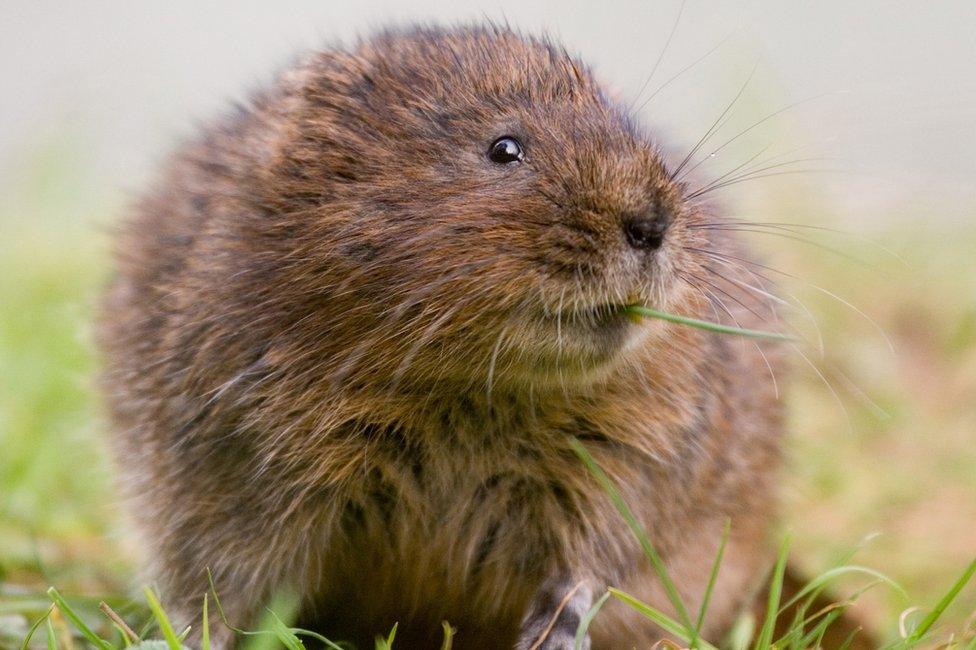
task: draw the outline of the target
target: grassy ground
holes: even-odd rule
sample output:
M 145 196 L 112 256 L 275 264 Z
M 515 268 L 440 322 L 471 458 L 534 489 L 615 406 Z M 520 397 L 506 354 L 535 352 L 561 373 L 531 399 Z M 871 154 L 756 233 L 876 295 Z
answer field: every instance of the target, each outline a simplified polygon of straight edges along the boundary
M 809 236 L 874 264 L 867 267 L 788 239 L 778 244 L 772 236 L 754 235 L 772 253 L 772 265 L 836 293 L 865 312 L 887 332 L 893 351 L 878 330 L 849 307 L 804 283 L 790 280 L 784 283 L 816 317 L 825 345 L 821 356 L 815 330 L 801 312 L 794 320 L 813 342 L 802 347 L 826 381 L 798 358 L 798 376 L 790 390 L 791 417 L 790 468 L 786 475 L 786 528 L 793 533 L 795 557 L 812 573 L 823 570 L 871 534 L 878 534 L 855 555 L 856 562 L 882 570 L 906 586 L 910 602 L 880 588 L 865 596 L 859 610 L 875 628 L 888 635 L 895 633 L 899 613 L 911 604 L 931 605 L 950 585 L 976 553 L 976 281 L 971 258 L 976 246 L 976 230 L 934 230 L 891 226 L 875 236 L 904 258 L 904 264 L 856 238 L 814 232 Z M 47 607 L 46 587 L 54 585 L 85 613 L 104 597 L 122 611 L 134 577 L 122 519 L 115 505 L 92 381 L 94 362 L 88 329 L 95 297 L 106 270 L 104 239 L 97 231 L 115 209 L 109 201 L 76 202 L 85 192 L 51 155 L 1 199 L 0 209 L 0 516 L 0 647 L 23 635 L 30 619 Z M 960 630 L 976 602 L 972 585 L 946 613 L 946 623 Z

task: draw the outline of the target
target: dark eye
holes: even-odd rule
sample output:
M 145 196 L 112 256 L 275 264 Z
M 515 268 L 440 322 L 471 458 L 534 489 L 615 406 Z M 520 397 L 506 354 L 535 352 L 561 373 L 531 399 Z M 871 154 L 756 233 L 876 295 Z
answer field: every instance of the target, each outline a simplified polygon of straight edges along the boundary
M 521 162 L 524 158 L 524 152 L 522 146 L 515 138 L 508 136 L 504 136 L 493 142 L 488 151 L 488 156 L 491 161 L 498 164 L 505 164 L 517 162 Z

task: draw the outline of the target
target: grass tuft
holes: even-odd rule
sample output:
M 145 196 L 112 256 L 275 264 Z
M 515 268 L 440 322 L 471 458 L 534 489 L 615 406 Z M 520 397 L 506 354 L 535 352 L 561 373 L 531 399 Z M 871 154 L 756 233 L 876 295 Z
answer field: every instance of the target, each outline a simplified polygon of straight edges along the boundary
M 781 602 L 791 539 L 787 535 L 782 541 L 769 583 L 767 603 L 759 633 L 754 635 L 756 620 L 749 614 L 739 617 L 731 632 L 726 647 L 735 650 L 803 650 L 820 647 L 827 631 L 863 593 L 877 585 L 884 584 L 901 595 L 907 595 L 900 586 L 882 573 L 857 565 L 842 565 L 826 571 L 812 579 L 785 603 Z M 730 532 L 730 522 L 727 521 L 695 624 L 691 625 L 685 612 L 678 621 L 656 608 L 621 590 L 611 587 L 581 621 L 576 637 L 577 650 L 593 618 L 610 595 L 627 605 L 694 650 L 717 650 L 717 646 L 701 638 L 700 632 Z M 641 545 L 670 597 L 674 587 L 660 557 L 652 547 L 644 531 L 612 482 L 579 440 L 572 438 L 569 443 L 591 474 L 595 477 Z M 926 635 L 976 572 L 975 559 L 924 619 L 910 632 L 886 646 L 885 650 L 908 650 L 932 644 Z M 827 584 L 844 575 L 867 575 L 875 579 L 844 601 L 834 603 L 808 616 L 806 612 Z M 800 604 L 788 628 L 781 638 L 774 641 L 774 633 L 781 618 L 792 606 Z M 964 629 L 963 638 L 970 638 L 965 649 L 976 650 L 976 634 Z M 950 635 L 949 640 L 939 647 L 958 648 L 964 647 Z M 859 628 L 851 632 L 840 647 L 845 648 L 852 644 Z M 679 614 L 684 611 L 680 600 L 675 591 L 672 602 Z

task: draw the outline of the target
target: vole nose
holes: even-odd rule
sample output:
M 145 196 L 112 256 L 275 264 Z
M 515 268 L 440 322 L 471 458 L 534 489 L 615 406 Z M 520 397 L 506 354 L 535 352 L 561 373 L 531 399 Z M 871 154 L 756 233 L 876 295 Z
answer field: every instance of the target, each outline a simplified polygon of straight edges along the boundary
M 657 210 L 624 218 L 623 223 L 624 234 L 630 246 L 639 250 L 655 250 L 662 245 L 667 227 L 667 218 Z

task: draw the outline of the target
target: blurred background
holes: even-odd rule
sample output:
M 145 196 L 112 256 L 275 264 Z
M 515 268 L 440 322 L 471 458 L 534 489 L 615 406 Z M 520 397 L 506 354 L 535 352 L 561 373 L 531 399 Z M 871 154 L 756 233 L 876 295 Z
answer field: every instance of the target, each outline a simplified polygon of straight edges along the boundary
M 95 301 L 107 275 L 109 233 L 130 199 L 151 181 L 153 168 L 179 140 L 266 81 L 302 49 L 346 44 L 378 27 L 411 22 L 505 21 L 528 32 L 548 32 L 589 63 L 642 118 L 676 162 L 685 156 L 740 94 L 698 155 L 695 176 L 704 184 L 748 162 L 754 174 L 715 194 L 730 217 L 770 224 L 744 234 L 767 257 L 770 275 L 792 306 L 787 315 L 806 340 L 797 348 L 795 381 L 785 386 L 791 414 L 784 529 L 792 532 L 797 560 L 812 574 L 856 550 L 855 561 L 886 572 L 905 586 L 912 600 L 878 589 L 860 607 L 867 621 L 890 634 L 905 606 L 934 602 L 976 553 L 976 75 L 976 2 L 809 2 L 666 0 L 604 4 L 585 2 L 272 2 L 63 3 L 5 0 L 0 10 L 0 370 L 0 646 L 26 624 L 24 603 L 50 583 L 79 596 L 125 595 L 134 582 L 133 557 L 112 487 L 96 390 L 90 326 Z M 976 600 L 971 588 L 950 619 L 961 625 Z

